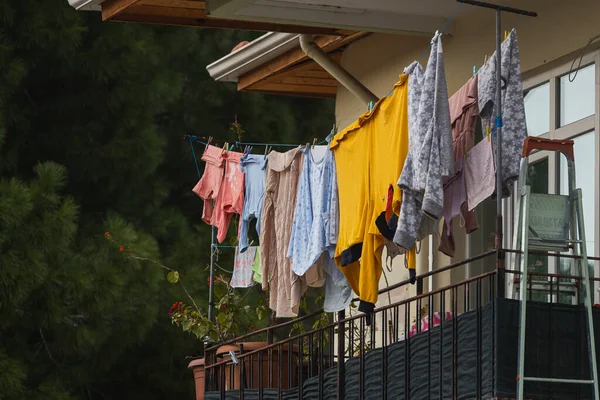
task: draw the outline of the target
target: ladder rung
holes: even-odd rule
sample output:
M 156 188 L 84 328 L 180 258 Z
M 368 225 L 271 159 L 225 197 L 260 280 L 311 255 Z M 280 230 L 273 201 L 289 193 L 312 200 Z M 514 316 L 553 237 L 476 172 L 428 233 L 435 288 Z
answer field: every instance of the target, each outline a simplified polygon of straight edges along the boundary
M 522 379 L 525 381 L 541 382 L 558 383 L 584 384 L 593 384 L 595 380 L 588 380 L 566 379 L 554 378 L 532 377 L 523 377 Z

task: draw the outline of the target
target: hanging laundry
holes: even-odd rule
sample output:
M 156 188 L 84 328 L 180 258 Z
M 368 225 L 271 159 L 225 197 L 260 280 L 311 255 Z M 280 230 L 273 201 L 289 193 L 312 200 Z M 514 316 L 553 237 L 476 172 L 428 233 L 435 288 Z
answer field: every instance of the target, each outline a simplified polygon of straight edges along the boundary
M 473 210 L 476 206 L 491 196 L 496 191 L 496 170 L 494 160 L 494 153 L 492 141 L 484 138 L 467 153 L 464 172 L 467 192 L 467 202 L 469 206 L 469 210 Z
M 335 164 L 332 152 L 328 150 L 326 146 L 317 146 L 313 148 L 309 146 L 303 153 L 303 167 L 298 186 L 297 200 L 295 208 L 292 231 L 288 251 L 288 256 L 291 261 L 292 269 L 297 275 L 303 275 L 320 260 L 321 254 L 336 246 L 337 239 L 330 243 L 326 235 L 328 224 L 337 219 L 337 215 L 330 215 L 332 200 L 335 200 L 334 192 L 337 190 Z
M 296 200 L 298 181 L 302 166 L 303 155 L 299 147 L 284 153 L 273 151 L 268 155 L 268 159 L 263 206 L 261 214 L 260 244 L 262 285 L 264 289 L 269 289 L 269 298 L 270 308 L 275 311 L 277 318 L 297 316 L 300 299 L 306 290 L 306 283 L 304 277 L 299 276 L 292 271 L 290 261 L 287 257 L 292 228 L 293 216 Z
M 218 194 L 211 224 L 218 228 L 217 237 L 218 242 L 222 243 L 226 238 L 231 218 L 235 214 L 242 214 L 244 202 L 244 174 L 240 167 L 240 161 L 243 154 L 238 152 L 222 151 L 222 155 L 225 165 L 224 177 Z
M 521 74 L 519 49 L 516 30 L 513 29 L 501 46 L 501 66 L 502 80 L 501 84 L 502 110 L 502 178 L 503 182 L 502 197 L 510 196 L 513 183 L 518 179 L 522 149 L 527 132 Z M 483 132 L 486 132 L 486 126 L 490 126 L 495 133 L 495 119 L 497 115 L 496 94 L 497 81 L 496 76 L 496 58 L 495 52 L 478 72 L 478 103 L 483 125 Z
M 324 253 L 323 265 L 326 273 L 324 307 L 323 305 L 324 312 L 338 312 L 346 309 L 350 305 L 353 296 L 353 292 L 345 277 L 329 254 Z
M 477 215 L 468 205 L 463 166 L 463 160 L 469 150 L 473 147 L 477 117 L 479 112 L 477 100 L 477 76 L 474 76 L 449 99 L 450 118 L 451 122 L 454 158 L 454 175 L 443 178 L 444 186 L 444 208 L 443 213 L 444 221 L 440 244 L 438 249 L 450 257 L 454 256 L 455 248 L 451 222 L 454 217 L 462 216 L 465 222 L 465 230 L 468 234 L 478 229 Z
M 448 99 L 443 60 L 443 53 L 440 34 L 436 34 L 432 40 L 430 56 L 422 80 L 422 92 L 419 99 L 412 102 L 409 113 L 416 113 L 416 120 L 409 134 L 410 141 L 408 155 L 397 185 L 404 191 L 399 223 L 394 238 L 394 242 L 407 250 L 413 248 L 418 237 L 424 214 L 436 221 L 442 216 L 444 195 L 442 176 L 450 176 L 453 172 L 453 163 L 452 137 Z M 419 76 L 415 74 L 414 81 L 418 84 Z M 419 72 L 415 70 L 411 75 Z
M 241 158 L 240 163 L 242 170 L 245 174 L 245 192 L 243 212 L 241 218 L 239 232 L 239 242 L 240 252 L 244 252 L 248 246 L 248 232 L 250 223 L 252 219 L 256 219 L 256 231 L 260 235 L 260 220 L 263 202 L 266 170 L 267 161 L 266 156 L 260 155 L 247 154 Z
M 379 281 L 382 271 L 381 256 L 384 239 L 376 224 L 377 217 L 386 211 L 386 196 L 390 185 L 396 182 L 401 172 L 408 149 L 407 88 L 407 75 L 401 75 L 399 82 L 395 84 L 393 94 L 377 102 L 372 111 L 364 114 L 355 122 L 332 138 L 330 147 L 335 157 L 340 211 L 339 235 L 335 253 L 335 261 L 360 299 L 359 310 L 365 312 L 372 312 L 378 297 Z M 397 214 L 403 197 L 400 190 L 395 190 L 390 208 Z
M 256 246 L 250 246 L 243 253 L 239 252 L 239 247 L 236 247 L 235 252 L 234 267 L 232 277 L 230 283 L 231 287 L 236 288 L 245 288 L 253 286 L 255 282 L 253 280 L 253 272 L 252 267 L 256 258 L 257 248 Z
M 224 171 L 223 164 L 222 149 L 211 145 L 207 145 L 201 158 L 205 163 L 204 173 L 192 191 L 202 199 L 204 204 L 202 220 L 208 224 L 211 224 L 214 206 L 213 203 L 217 198 L 222 183 Z
M 260 263 L 260 247 L 259 247 L 256 252 L 255 260 L 254 261 L 252 266 L 253 276 L 253 280 L 261 285 L 262 288 L 262 279 Z

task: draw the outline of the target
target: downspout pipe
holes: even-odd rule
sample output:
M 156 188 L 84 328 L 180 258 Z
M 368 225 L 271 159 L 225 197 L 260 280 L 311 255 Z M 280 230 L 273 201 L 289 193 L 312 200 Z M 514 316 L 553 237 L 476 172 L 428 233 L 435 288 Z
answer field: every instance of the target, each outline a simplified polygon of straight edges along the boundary
M 305 54 L 319 65 L 335 79 L 352 93 L 366 103 L 367 105 L 371 102 L 376 102 L 380 99 L 375 95 L 345 69 L 337 63 L 313 41 L 312 35 L 302 34 L 299 39 L 301 47 Z

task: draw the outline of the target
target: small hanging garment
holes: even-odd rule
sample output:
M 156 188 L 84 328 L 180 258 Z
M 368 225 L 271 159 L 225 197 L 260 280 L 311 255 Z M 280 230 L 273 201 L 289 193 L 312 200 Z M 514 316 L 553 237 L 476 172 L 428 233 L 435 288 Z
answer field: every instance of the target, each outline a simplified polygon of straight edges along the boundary
M 236 247 L 235 252 L 234 267 L 232 277 L 230 283 L 231 287 L 236 288 L 245 288 L 253 286 L 255 282 L 253 280 L 253 272 L 252 267 L 256 257 L 257 250 L 256 246 L 247 247 L 247 251 L 241 253 L 238 251 L 240 247 Z
M 479 204 L 491 196 L 496 189 L 496 172 L 494 160 L 494 153 L 492 141 L 485 137 L 468 152 L 465 162 L 465 183 L 467 190 L 467 200 L 469 207 L 469 211 L 472 210 Z
M 241 218 L 239 232 L 239 240 L 240 252 L 244 252 L 248 245 L 248 232 L 251 220 L 256 218 L 256 231 L 260 235 L 260 218 L 263 204 L 266 170 L 267 158 L 262 155 L 246 154 L 240 161 L 241 168 L 245 175 L 245 193 L 243 211 Z
M 207 145 L 201 158 L 205 163 L 204 173 L 192 191 L 202 199 L 204 204 L 202 219 L 206 224 L 211 224 L 214 208 L 213 203 L 217 198 L 222 182 L 224 173 L 222 149 L 211 145 Z
M 449 99 L 450 114 L 452 127 L 453 147 L 455 166 L 453 175 L 444 179 L 444 221 L 439 250 L 450 257 L 454 256 L 455 248 L 451 222 L 454 217 L 462 216 L 465 222 L 465 229 L 468 234 L 478 229 L 476 212 L 468 210 L 468 205 L 463 166 L 466 153 L 473 147 L 478 110 L 477 97 L 477 76 L 474 76 Z
M 244 174 L 241 169 L 240 165 L 240 161 L 243 154 L 238 152 L 222 151 L 222 156 L 225 163 L 225 172 L 216 202 L 211 225 L 218 227 L 217 240 L 221 244 L 226 238 L 231 218 L 235 214 L 242 214 L 244 202 Z
M 353 292 L 344 275 L 339 269 L 330 254 L 324 252 L 323 257 L 323 264 L 326 274 L 325 285 L 324 312 L 338 312 L 346 309 L 351 303 L 353 296 Z
M 443 54 L 440 34 L 436 33 L 431 43 L 431 53 L 422 81 L 422 91 L 418 100 L 409 103 L 411 107 L 408 114 L 416 112 L 416 120 L 409 133 L 409 149 L 404 167 L 397 184 L 404 192 L 399 222 L 394 238 L 395 243 L 407 250 L 413 249 L 421 228 L 423 216 L 426 215 L 436 221 L 442 216 L 444 199 L 442 176 L 450 176 L 453 172 L 453 163 L 452 137 L 448 99 L 443 60 Z M 415 82 L 420 77 L 415 76 Z
M 501 85 L 502 107 L 502 175 L 503 184 L 502 197 L 510 196 L 513 183 L 518 179 L 522 150 L 527 131 L 521 75 L 519 49 L 516 30 L 513 29 L 501 46 L 501 65 L 502 81 Z M 486 126 L 490 126 L 494 134 L 496 127 L 495 119 L 497 115 L 496 104 L 496 58 L 495 52 L 478 72 L 478 103 L 483 125 L 482 131 L 486 133 Z
M 253 280 L 261 285 L 262 288 L 262 279 L 260 263 L 260 248 L 257 248 L 255 259 L 252 266 L 253 276 Z
M 287 257 L 292 228 L 299 176 L 302 168 L 303 155 L 299 147 L 284 153 L 273 151 L 268 155 L 264 200 L 261 216 L 260 242 L 262 287 L 269 290 L 269 298 L 270 308 L 274 310 L 277 318 L 292 317 L 297 316 L 300 300 L 307 287 L 304 277 L 299 276 L 292 271 L 291 262 Z

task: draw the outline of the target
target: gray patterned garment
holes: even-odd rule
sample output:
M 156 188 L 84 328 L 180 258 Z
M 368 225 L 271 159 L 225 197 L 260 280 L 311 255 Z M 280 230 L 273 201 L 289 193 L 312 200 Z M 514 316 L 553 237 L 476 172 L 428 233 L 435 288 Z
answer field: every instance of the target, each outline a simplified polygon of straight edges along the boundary
M 503 121 L 502 134 L 502 163 L 503 197 L 510 197 L 512 183 L 518 179 L 522 149 L 527 133 L 521 75 L 519 50 L 516 30 L 513 29 L 507 38 L 501 45 L 502 100 L 502 117 Z M 478 73 L 478 103 L 483 126 L 483 133 L 487 124 L 495 134 L 495 118 L 497 113 L 495 104 L 496 94 L 496 57 L 494 53 Z M 496 197 L 495 193 L 492 197 Z
M 423 221 L 424 214 L 436 221 L 442 216 L 444 199 L 442 177 L 453 174 L 453 154 L 451 125 L 447 86 L 445 76 L 441 35 L 437 33 L 432 40 L 430 57 L 425 71 L 418 64 L 412 63 L 405 72 L 409 72 L 409 97 L 408 101 L 409 113 L 409 148 L 404 167 L 397 185 L 403 190 L 403 198 L 398 226 L 394 238 L 395 243 L 407 250 L 412 249 L 417 239 L 424 233 L 422 226 L 431 225 L 430 221 Z

